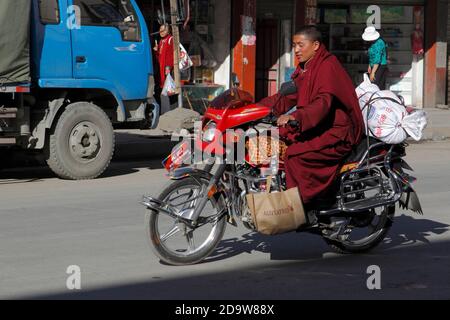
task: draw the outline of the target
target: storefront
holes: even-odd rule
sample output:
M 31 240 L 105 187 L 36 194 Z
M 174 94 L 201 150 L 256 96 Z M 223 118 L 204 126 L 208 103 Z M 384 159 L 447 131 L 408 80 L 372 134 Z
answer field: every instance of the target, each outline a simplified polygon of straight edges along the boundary
M 389 73 L 387 81 L 387 88 L 404 98 L 406 104 L 421 108 L 423 104 L 423 97 L 422 93 L 424 74 L 424 8 L 419 1 L 395 1 L 396 5 L 382 4 L 382 1 L 377 1 L 378 7 L 373 6 L 374 0 L 362 5 L 359 0 L 357 5 L 350 1 L 318 1 L 317 9 L 317 24 L 323 32 L 326 45 L 330 51 L 337 56 L 352 78 L 355 85 L 361 83 L 364 74 L 368 69 L 368 43 L 362 40 L 361 36 L 368 22 L 381 24 L 377 27 L 388 47 L 388 61 Z M 376 21 L 376 16 L 379 11 L 381 21 Z
M 187 20 L 186 24 L 180 26 L 180 41 L 186 50 L 193 63 L 192 67 L 181 73 L 181 78 L 183 101 L 183 106 L 194 110 L 203 113 L 208 102 L 229 87 L 230 79 L 230 17 L 231 5 L 230 1 L 212 0 L 190 0 L 185 13 Z M 163 21 L 170 24 L 170 0 L 137 0 L 140 7 L 145 17 L 154 41 L 159 41 L 158 28 Z M 155 58 L 155 70 L 157 67 L 157 62 Z
M 256 100 L 275 93 L 281 84 L 288 79 L 296 65 L 292 49 L 291 40 L 293 32 L 305 24 L 317 24 L 324 34 L 325 44 L 331 52 L 337 56 L 353 79 L 355 85 L 359 84 L 368 67 L 367 46 L 361 36 L 368 22 L 377 22 L 371 18 L 375 12 L 372 6 L 379 7 L 381 20 L 380 33 L 388 45 L 388 61 L 389 67 L 388 88 L 404 98 L 406 104 L 422 107 L 432 107 L 445 102 L 447 94 L 447 54 L 442 49 L 442 40 L 438 40 L 442 25 L 450 18 L 445 7 L 445 22 L 436 18 L 442 14 L 439 0 L 366 1 L 332 0 L 250 0 L 190 0 L 190 21 L 181 33 L 181 40 L 195 64 L 188 72 L 182 74 L 185 99 L 184 106 L 203 111 L 206 103 L 231 85 L 233 75 L 239 76 L 240 87 L 254 95 Z M 148 17 L 151 32 L 158 31 L 157 13 L 161 8 L 161 0 L 138 0 Z M 169 0 L 164 0 L 167 16 Z M 446 27 L 444 43 L 448 42 Z
M 367 9 L 374 4 L 380 8 L 381 25 L 380 32 L 388 46 L 389 74 L 387 88 L 404 97 L 405 104 L 423 107 L 425 32 L 425 9 L 423 0 L 388 1 L 360 1 L 338 0 L 282 0 L 275 2 L 267 0 L 251 0 L 242 5 L 234 1 L 233 16 L 235 24 L 242 23 L 241 30 L 247 30 L 244 22 L 238 21 L 243 17 L 247 20 L 256 20 L 253 32 L 256 36 L 254 44 L 238 41 L 241 34 L 234 36 L 233 44 L 238 43 L 233 48 L 233 71 L 245 78 L 244 89 L 254 93 L 257 100 L 276 92 L 280 84 L 288 79 L 295 66 L 291 44 L 292 33 L 302 25 L 317 24 L 323 33 L 326 47 L 338 57 L 352 78 L 355 85 L 360 84 L 368 67 L 367 43 L 362 40 L 361 36 L 373 13 Z M 250 78 L 255 78 L 253 86 Z

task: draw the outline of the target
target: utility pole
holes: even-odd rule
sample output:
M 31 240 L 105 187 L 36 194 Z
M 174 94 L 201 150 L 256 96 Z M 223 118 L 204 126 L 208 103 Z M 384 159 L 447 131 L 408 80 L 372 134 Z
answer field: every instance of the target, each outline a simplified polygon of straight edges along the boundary
M 177 0 L 170 0 L 170 12 L 171 18 L 172 32 L 174 43 L 174 79 L 176 86 L 176 92 L 179 96 L 178 101 L 178 107 L 182 108 L 182 100 L 181 79 L 179 66 L 180 56 L 180 50 L 179 52 L 180 44 L 180 37 L 178 21 L 178 4 Z

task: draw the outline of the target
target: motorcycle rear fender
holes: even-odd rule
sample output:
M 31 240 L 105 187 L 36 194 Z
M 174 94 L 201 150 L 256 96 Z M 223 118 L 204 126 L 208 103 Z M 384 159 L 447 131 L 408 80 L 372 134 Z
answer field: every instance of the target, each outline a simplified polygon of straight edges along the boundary
M 411 184 L 417 179 L 402 171 L 405 169 L 413 172 L 413 169 L 409 166 L 407 162 L 402 159 L 401 158 L 399 162 L 394 163 L 394 178 L 399 182 L 402 187 L 403 192 L 401 197 L 399 203 L 400 208 L 410 210 L 419 214 L 423 216 L 423 210 L 419 199 L 416 192 Z

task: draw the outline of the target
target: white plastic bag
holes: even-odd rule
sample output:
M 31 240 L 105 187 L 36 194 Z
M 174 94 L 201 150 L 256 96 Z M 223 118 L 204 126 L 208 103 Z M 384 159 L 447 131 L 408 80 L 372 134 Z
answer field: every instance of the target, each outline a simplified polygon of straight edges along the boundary
M 388 144 L 399 144 L 406 140 L 408 136 L 406 131 L 404 130 L 402 121 L 407 114 L 406 108 L 402 105 L 402 101 L 393 92 L 385 90 L 387 91 L 380 91 L 372 95 L 370 100 L 369 111 L 367 118 L 370 135 Z M 367 109 L 362 112 L 367 116 Z
M 189 69 L 189 68 L 193 66 L 193 63 L 186 50 L 183 46 L 184 45 L 180 44 L 180 58 L 179 67 L 180 71 L 185 71 Z
M 411 113 L 408 112 L 402 99 L 393 92 L 388 90 L 380 91 L 377 85 L 371 83 L 366 73 L 363 83 L 356 88 L 356 93 L 358 97 L 365 124 L 369 131 L 367 134 L 389 144 L 397 144 L 406 140 L 410 136 L 418 142 L 422 137 L 423 131 L 427 124 L 427 120 L 425 112 L 417 110 Z
M 417 141 L 421 140 L 423 135 L 423 131 L 426 127 L 428 123 L 426 113 L 422 110 L 415 110 L 406 116 L 405 116 L 402 122 L 402 126 L 408 134 L 412 138 Z
M 371 82 L 367 73 L 365 73 L 364 76 L 364 80 L 356 89 L 356 93 L 359 99 L 363 97 L 367 98 L 368 100 L 367 96 L 370 96 L 371 93 L 374 93 L 380 91 L 379 87 L 375 84 Z
M 166 79 L 164 84 L 163 89 L 161 94 L 165 96 L 171 96 L 175 94 L 176 94 L 176 86 L 175 82 L 170 74 L 171 73 L 167 74 Z
M 371 99 L 373 94 L 380 91 L 379 87 L 375 84 L 372 83 L 369 78 L 368 74 L 364 73 L 364 81 L 356 88 L 356 92 L 361 110 L 363 113 L 364 120 L 366 127 L 367 125 L 367 109 L 368 107 L 367 102 Z

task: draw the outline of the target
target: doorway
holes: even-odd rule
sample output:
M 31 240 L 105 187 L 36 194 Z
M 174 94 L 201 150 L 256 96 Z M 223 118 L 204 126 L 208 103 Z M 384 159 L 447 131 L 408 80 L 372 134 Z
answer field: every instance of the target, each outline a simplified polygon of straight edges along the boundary
M 280 21 L 277 19 L 260 19 L 257 23 L 257 42 L 256 65 L 256 91 L 255 95 L 256 101 L 258 101 L 265 97 L 276 94 L 278 90 L 280 69 Z

